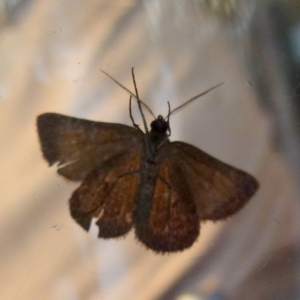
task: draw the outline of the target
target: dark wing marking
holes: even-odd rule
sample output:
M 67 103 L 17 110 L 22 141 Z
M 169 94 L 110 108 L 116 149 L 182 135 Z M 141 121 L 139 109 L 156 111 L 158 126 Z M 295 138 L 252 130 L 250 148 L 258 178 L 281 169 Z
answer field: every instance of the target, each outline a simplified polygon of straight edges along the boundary
M 134 208 L 134 200 L 138 184 L 138 173 L 133 171 L 138 171 L 140 162 L 140 155 L 131 155 L 123 159 L 121 163 L 105 172 L 97 170 L 92 171 L 84 180 L 77 190 L 75 190 L 70 200 L 70 208 L 71 214 L 75 221 L 88 231 L 93 217 L 99 219 L 96 223 L 99 227 L 99 237 L 106 238 L 114 238 L 125 234 L 131 229 L 132 223 L 132 215 Z
M 199 215 L 202 220 L 216 220 L 224 218 L 233 214 L 243 207 L 258 189 L 259 185 L 255 178 L 245 172 L 230 166 L 216 159 L 197 148 L 191 145 L 181 142 L 173 142 L 168 145 L 169 156 L 181 171 L 192 193 L 193 200 L 197 206 Z
M 109 160 L 114 157 L 133 148 L 139 151 L 142 146 L 142 140 L 143 134 L 139 131 L 132 127 L 120 124 L 107 123 L 91 121 L 75 118 L 53 113 L 46 113 L 37 117 L 37 127 L 43 154 L 46 160 L 52 165 L 57 162 L 59 167 L 58 173 L 72 180 L 81 180 L 96 167 L 100 168 L 104 164 Z
M 151 210 L 149 215 L 149 219 L 140 224 L 135 224 L 137 239 L 156 252 L 172 252 L 181 251 L 191 246 L 198 237 L 200 228 L 199 219 L 196 206 L 193 201 L 191 192 L 182 173 L 178 173 L 171 161 L 164 159 L 161 163 L 159 174 L 156 184 Z

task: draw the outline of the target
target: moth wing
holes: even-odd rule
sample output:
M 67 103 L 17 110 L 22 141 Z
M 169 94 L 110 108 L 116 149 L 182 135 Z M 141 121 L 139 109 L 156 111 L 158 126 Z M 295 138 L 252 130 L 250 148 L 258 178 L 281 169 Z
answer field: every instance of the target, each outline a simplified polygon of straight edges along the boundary
M 37 117 L 37 127 L 43 155 L 51 166 L 58 161 L 58 173 L 67 178 L 73 180 L 81 180 L 96 167 L 99 168 L 106 164 L 111 164 L 115 157 L 119 157 L 122 154 L 126 155 L 131 148 L 133 148 L 139 151 L 142 146 L 142 136 L 141 132 L 132 127 L 120 124 L 97 122 L 75 118 L 53 113 L 45 113 Z
M 216 159 L 199 149 L 186 143 L 180 142 L 173 142 L 168 145 L 169 157 L 177 166 L 189 187 L 193 200 L 197 207 L 199 216 L 203 220 L 216 220 L 225 218 L 235 213 L 242 208 L 258 189 L 259 185 L 255 178 L 245 172 L 228 165 Z
M 96 223 L 99 227 L 99 237 L 106 238 L 111 238 L 121 236 L 125 234 L 131 229 L 132 223 L 132 216 L 135 203 L 135 196 L 139 181 L 138 173 L 140 161 L 140 156 L 138 152 L 133 152 L 124 159 L 122 159 L 122 162 L 113 168 L 104 171 L 95 169 L 87 176 L 79 187 L 75 190 L 70 199 L 70 211 L 72 216 L 77 223 L 86 230 L 89 230 L 92 218 L 98 218 Z
M 157 179 L 151 207 L 147 218 L 136 220 L 135 229 L 137 239 L 153 250 L 160 253 L 181 251 L 191 246 L 198 237 L 200 228 L 199 219 L 196 206 L 193 200 L 191 191 L 182 173 L 178 173 L 174 164 L 167 158 L 168 152 L 160 164 L 159 175 Z M 138 207 L 135 209 L 143 209 L 143 207 Z

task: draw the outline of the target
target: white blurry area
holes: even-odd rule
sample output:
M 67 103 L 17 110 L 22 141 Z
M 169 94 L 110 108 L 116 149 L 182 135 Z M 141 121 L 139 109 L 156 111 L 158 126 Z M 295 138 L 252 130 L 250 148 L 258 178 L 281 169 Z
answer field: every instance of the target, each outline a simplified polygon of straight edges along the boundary
M 19 19 L 1 28 L 0 45 L 0 155 L 1 159 L 0 184 L 0 299 L 20 299 L 24 300 L 47 299 L 110 299 L 156 299 L 171 286 L 173 282 L 208 251 L 212 250 L 216 239 L 225 225 L 231 226 L 233 236 L 202 276 L 211 282 L 214 290 L 222 289 L 232 293 L 251 271 L 261 265 L 272 252 L 298 239 L 300 234 L 298 214 L 300 203 L 291 178 L 281 158 L 272 147 L 270 140 L 270 121 L 259 106 L 247 74 L 242 63 L 243 35 L 247 35 L 247 29 L 240 30 L 233 46 L 233 33 L 230 28 L 222 28 L 213 16 L 196 1 L 185 0 L 117 1 L 36 0 L 31 2 Z M 209 222 L 202 226 L 201 236 L 192 248 L 181 253 L 161 256 L 155 254 L 136 241 L 132 233 L 118 240 L 98 240 L 96 227 L 86 234 L 69 216 L 68 199 L 79 183 L 68 182 L 57 175 L 55 167 L 49 168 L 42 157 L 36 131 L 36 116 L 45 112 L 54 112 L 101 121 L 131 124 L 128 112 L 128 94 L 99 71 L 103 69 L 132 90 L 130 68 L 134 66 L 141 98 L 158 114 L 167 115 L 167 100 L 175 107 L 195 95 L 221 82 L 225 84 L 182 110 L 171 118 L 172 140 L 181 140 L 194 144 L 219 159 L 251 173 L 259 179 L 262 188 L 242 211 L 230 220 L 213 224 Z M 139 113 L 134 109 L 136 123 L 140 122 Z

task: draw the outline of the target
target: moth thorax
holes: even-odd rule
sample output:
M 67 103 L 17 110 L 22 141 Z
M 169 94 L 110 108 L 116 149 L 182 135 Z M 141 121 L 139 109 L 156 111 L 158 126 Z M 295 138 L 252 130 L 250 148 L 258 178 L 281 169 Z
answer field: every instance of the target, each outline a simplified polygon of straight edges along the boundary
M 151 125 L 151 131 L 154 132 L 164 133 L 165 132 L 169 129 L 169 125 L 167 121 L 165 121 L 163 117 L 160 114 L 155 120 L 151 122 L 150 127 Z

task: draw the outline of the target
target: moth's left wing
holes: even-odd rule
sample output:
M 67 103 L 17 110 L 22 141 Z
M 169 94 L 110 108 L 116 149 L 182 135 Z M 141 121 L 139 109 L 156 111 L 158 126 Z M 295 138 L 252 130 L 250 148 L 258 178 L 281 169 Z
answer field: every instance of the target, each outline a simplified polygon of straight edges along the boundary
M 70 200 L 70 211 L 72 216 L 77 223 L 86 230 L 89 230 L 92 218 L 96 218 L 99 229 L 99 237 L 106 238 L 112 238 L 124 235 L 131 229 L 132 223 L 132 215 L 135 205 L 135 197 L 139 181 L 139 174 L 140 154 L 133 150 L 131 154 L 126 156 L 120 163 L 111 168 L 106 169 L 105 171 L 96 169 L 86 176 L 82 183 L 73 193 Z
M 259 185 L 255 178 L 249 174 L 226 164 L 216 159 L 199 149 L 186 143 L 180 142 L 172 142 L 166 146 L 165 151 L 169 153 L 168 158 L 174 164 L 185 179 L 185 184 L 187 184 L 192 194 L 193 200 L 197 207 L 200 220 L 216 220 L 224 218 L 237 212 L 240 208 L 244 206 L 257 190 Z
M 133 149 L 138 152 L 141 151 L 143 138 L 143 134 L 135 128 L 126 125 L 91 121 L 62 115 L 54 113 L 45 113 L 37 117 L 37 125 L 42 151 L 45 158 L 51 166 L 58 161 L 58 173 L 67 178 L 73 180 L 81 180 L 95 168 L 100 168 L 105 165 L 112 167 L 113 162 L 124 157 Z

